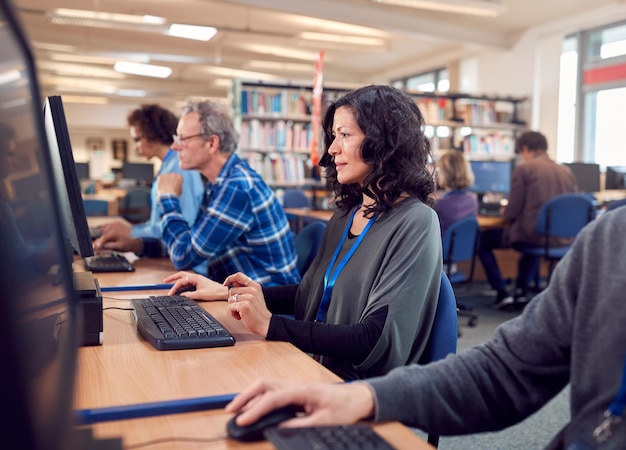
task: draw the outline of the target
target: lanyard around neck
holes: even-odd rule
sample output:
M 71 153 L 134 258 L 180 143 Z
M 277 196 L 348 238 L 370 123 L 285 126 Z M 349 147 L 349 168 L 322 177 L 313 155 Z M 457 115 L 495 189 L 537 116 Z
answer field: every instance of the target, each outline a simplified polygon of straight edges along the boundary
M 316 322 L 324 322 L 330 303 L 333 288 L 339 275 L 347 263 L 354 253 L 375 220 L 378 214 L 370 219 L 363 230 L 347 253 L 338 264 L 334 271 L 332 269 L 342 248 L 356 213 L 361 209 L 357 207 L 346 227 L 339 243 L 327 268 L 324 278 L 324 289 L 322 299 L 319 306 L 316 318 Z

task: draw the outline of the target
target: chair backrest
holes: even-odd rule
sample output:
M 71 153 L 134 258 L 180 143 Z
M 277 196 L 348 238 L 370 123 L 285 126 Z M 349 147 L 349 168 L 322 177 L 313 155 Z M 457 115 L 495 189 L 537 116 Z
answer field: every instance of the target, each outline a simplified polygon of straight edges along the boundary
M 587 195 L 570 193 L 571 194 L 561 194 L 545 202 L 540 209 L 536 221 L 535 230 L 548 238 L 552 237 L 563 238 L 572 238 L 576 236 L 585 225 L 595 218 L 595 208 L 592 200 Z
M 451 276 L 450 270 L 451 266 L 455 263 L 466 261 L 471 261 L 471 268 L 468 276 L 462 275 L 467 281 L 472 279 L 474 267 L 474 262 L 479 232 L 479 225 L 476 217 L 470 216 L 453 222 L 446 230 L 442 237 L 443 262 L 447 265 L 448 269 L 447 276 Z M 458 276 L 459 280 L 454 280 L 454 282 L 461 281 Z
M 321 221 L 314 221 L 303 227 L 301 231 L 296 235 L 294 240 L 298 259 L 298 269 L 301 275 L 304 274 L 317 254 L 321 245 L 322 237 L 326 227 L 326 223 Z
M 424 354 L 419 362 L 424 364 L 445 358 L 445 356 L 452 353 L 456 353 L 457 348 L 458 330 L 458 319 L 456 298 L 451 284 L 446 274 L 442 272 L 440 287 L 440 291 L 433 325 Z
M 284 191 L 283 202 L 283 208 L 302 208 L 311 207 L 311 202 L 304 192 L 300 190 L 296 189 L 288 189 Z
M 626 198 L 623 199 L 614 201 L 613 201 L 609 203 L 606 209 L 606 211 L 609 211 L 622 206 L 626 205 Z
M 99 199 L 83 199 L 83 202 L 86 216 L 104 216 L 108 215 L 108 201 Z
M 120 203 L 120 215 L 130 222 L 133 223 L 140 223 L 149 220 L 151 208 L 151 191 L 145 188 L 134 188 L 128 190 Z

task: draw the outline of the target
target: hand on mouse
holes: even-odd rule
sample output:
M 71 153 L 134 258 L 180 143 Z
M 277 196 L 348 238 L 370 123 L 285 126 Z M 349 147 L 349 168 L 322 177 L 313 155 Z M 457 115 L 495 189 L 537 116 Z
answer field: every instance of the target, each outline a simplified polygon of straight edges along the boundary
M 194 272 L 189 272 L 181 271 L 167 277 L 163 281 L 166 283 L 174 283 L 167 295 L 174 295 L 180 289 L 190 285 L 194 286 L 196 290 L 184 292 L 179 294 L 195 300 L 205 301 L 228 300 L 228 287 L 214 281 L 208 278 Z
M 358 382 L 343 384 L 327 384 L 316 382 L 305 382 L 278 380 L 259 380 L 245 389 L 226 406 L 226 411 L 232 413 L 241 413 L 237 418 L 236 423 L 240 426 L 248 426 L 254 423 L 269 412 L 287 405 L 301 407 L 304 413 L 282 423 L 281 426 L 290 427 L 298 427 L 352 424 L 361 420 L 370 419 L 374 416 L 375 409 L 374 396 L 372 391 L 366 383 Z

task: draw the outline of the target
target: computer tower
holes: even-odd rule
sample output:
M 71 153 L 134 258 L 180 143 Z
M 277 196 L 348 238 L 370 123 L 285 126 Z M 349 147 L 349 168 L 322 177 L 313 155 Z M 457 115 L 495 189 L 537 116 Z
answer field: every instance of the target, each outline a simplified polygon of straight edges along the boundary
M 74 272 L 74 285 L 79 304 L 78 312 L 81 316 L 82 321 L 81 346 L 101 345 L 103 341 L 103 328 L 102 297 L 100 287 L 98 281 L 91 272 Z

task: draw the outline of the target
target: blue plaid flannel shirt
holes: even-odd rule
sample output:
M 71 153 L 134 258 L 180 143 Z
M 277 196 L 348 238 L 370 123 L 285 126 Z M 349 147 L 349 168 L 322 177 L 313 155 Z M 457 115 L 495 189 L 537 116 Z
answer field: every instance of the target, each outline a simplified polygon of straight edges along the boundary
M 162 214 L 161 223 L 162 237 L 174 266 L 178 269 L 187 269 L 195 266 L 204 260 L 208 260 L 208 277 L 221 283 L 228 275 L 241 271 L 265 286 L 293 284 L 301 281 L 297 266 L 297 256 L 293 239 L 286 216 L 277 198 L 260 176 L 236 155 L 232 154 L 226 162 L 214 184 L 207 182 L 203 203 L 195 223 L 191 228 L 182 216 L 178 197 L 167 195 L 159 197 L 159 206 Z M 145 238 L 142 255 L 154 256 L 162 253 L 160 242 Z

